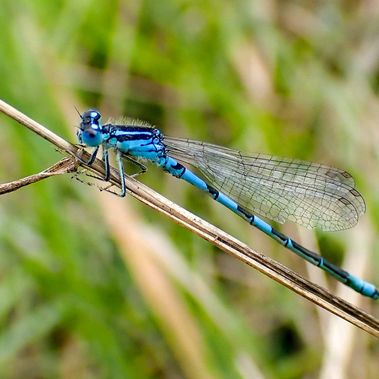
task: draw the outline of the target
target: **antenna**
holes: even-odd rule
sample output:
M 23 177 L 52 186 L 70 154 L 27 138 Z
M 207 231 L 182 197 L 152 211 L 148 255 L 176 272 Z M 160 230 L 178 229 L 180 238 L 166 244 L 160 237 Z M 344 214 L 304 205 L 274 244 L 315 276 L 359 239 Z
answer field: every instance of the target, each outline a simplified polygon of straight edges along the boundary
M 74 106 L 74 107 L 80 118 L 83 119 L 82 115 L 81 114 L 75 105 Z

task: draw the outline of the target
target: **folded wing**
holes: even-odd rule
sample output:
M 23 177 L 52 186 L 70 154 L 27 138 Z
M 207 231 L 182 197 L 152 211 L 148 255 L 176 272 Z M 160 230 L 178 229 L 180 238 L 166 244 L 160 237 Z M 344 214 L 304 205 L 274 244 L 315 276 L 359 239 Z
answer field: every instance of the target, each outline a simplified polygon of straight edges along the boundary
M 191 140 L 165 137 L 164 142 L 168 153 L 175 158 L 198 168 L 201 172 L 214 187 L 226 194 L 247 210 L 281 223 L 289 220 L 309 228 L 317 228 L 327 231 L 336 231 L 350 228 L 356 224 L 359 218 L 365 211 L 365 203 L 360 193 L 356 190 L 354 181 L 350 174 L 342 170 L 315 163 L 260 154 L 245 155 L 238 151 L 219 146 Z

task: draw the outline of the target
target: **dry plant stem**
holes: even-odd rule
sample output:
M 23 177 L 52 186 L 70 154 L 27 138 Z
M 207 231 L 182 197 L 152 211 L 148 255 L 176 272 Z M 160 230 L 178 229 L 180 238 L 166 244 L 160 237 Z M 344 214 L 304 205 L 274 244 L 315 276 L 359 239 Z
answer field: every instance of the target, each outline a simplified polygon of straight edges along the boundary
M 70 158 L 66 157 L 47 169 L 39 173 L 14 181 L 8 183 L 0 184 L 0 195 L 15 191 L 22 187 L 32 184 L 44 179 L 54 176 L 68 173 L 77 171 L 78 161 L 71 157 Z
M 76 155 L 78 148 L 74 145 L 68 142 L 54 133 L 37 122 L 31 119 L 16 109 L 0 99 L 0 111 L 13 119 L 17 121 L 39 135 L 60 149 L 71 155 Z
M 151 189 L 132 178 L 126 177 L 127 192 L 145 204 L 168 216 L 175 221 L 234 257 L 242 261 L 316 304 L 375 336 L 379 338 L 379 320 L 319 287 L 303 278 L 289 269 L 265 256 L 254 251 L 246 245 L 217 228 L 173 203 Z M 8 115 L 16 120 L 70 155 L 82 154 L 83 159 L 88 159 L 89 153 L 76 146 L 69 143 L 7 104 L 0 100 L 0 111 Z M 97 158 L 91 167 L 83 166 L 98 175 L 104 175 L 104 164 Z M 120 187 L 120 178 L 116 170 L 112 168 L 110 180 L 113 184 Z

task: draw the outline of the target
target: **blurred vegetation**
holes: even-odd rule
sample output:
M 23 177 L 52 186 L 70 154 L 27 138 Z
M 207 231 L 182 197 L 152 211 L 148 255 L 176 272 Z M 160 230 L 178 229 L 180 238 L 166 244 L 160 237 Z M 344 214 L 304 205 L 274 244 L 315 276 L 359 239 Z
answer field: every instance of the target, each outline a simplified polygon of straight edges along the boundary
M 316 235 L 323 254 L 377 284 L 379 240 L 378 148 L 379 136 L 379 3 L 366 1 L 309 2 L 269 0 L 203 1 L 167 0 L 105 1 L 75 0 L 46 1 L 2 0 L 0 11 L 1 36 L 0 50 L 1 98 L 73 142 L 78 121 L 75 105 L 81 112 L 92 106 L 100 109 L 105 118 L 125 115 L 144 119 L 160 127 L 166 134 L 199 139 L 244 150 L 312 160 L 343 167 L 353 174 L 367 202 L 368 211 L 359 226 L 350 231 Z M 379 342 L 360 330 L 336 323 L 335 317 L 322 312 L 298 296 L 222 253 L 159 214 L 138 204 L 133 198 L 118 199 L 66 177 L 50 179 L 0 198 L 0 378 L 377 378 Z M 191 187 L 152 167 L 140 180 L 183 206 L 306 276 L 308 266 Z M 48 143 L 1 115 L 0 164 L 2 183 L 42 170 L 62 157 Z M 288 223 L 283 229 L 295 237 L 312 241 L 313 234 Z M 379 316 L 378 307 L 372 300 L 357 299 L 370 312 Z M 350 245 L 357 250 L 347 261 Z M 348 290 L 345 296 L 353 301 L 354 295 Z M 334 280 L 326 282 L 334 290 Z

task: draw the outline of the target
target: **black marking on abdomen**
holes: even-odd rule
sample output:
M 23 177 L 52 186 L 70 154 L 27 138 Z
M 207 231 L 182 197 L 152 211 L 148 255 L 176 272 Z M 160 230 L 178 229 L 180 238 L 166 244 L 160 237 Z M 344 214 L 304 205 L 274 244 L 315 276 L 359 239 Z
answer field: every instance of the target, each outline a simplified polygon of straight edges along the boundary
M 174 175 L 178 178 L 181 178 L 183 176 L 187 169 L 181 164 L 177 162 L 176 163 L 176 164 L 170 167 L 174 170 L 177 171 L 182 171 L 180 172 L 176 175 Z
M 282 233 L 273 228 L 271 228 L 271 230 L 272 234 L 276 236 L 281 242 L 285 247 L 286 247 L 289 241 L 289 237 L 288 237 Z
M 349 280 L 349 273 L 337 266 L 325 260 L 323 260 L 323 267 L 328 268 L 326 269 L 330 272 L 331 272 L 335 273 L 333 274 L 339 276 L 345 279 L 345 280 Z
M 251 225 L 254 221 L 254 215 L 253 215 L 246 210 L 242 207 L 239 205 L 237 205 L 237 211 L 243 215 L 249 222 Z
M 207 183 L 206 182 L 207 189 L 209 193 L 213 198 L 216 201 L 219 196 L 219 191 Z
M 319 255 L 311 251 L 300 245 L 296 242 L 291 240 L 292 244 L 292 246 L 306 256 L 310 257 L 313 261 L 317 262 L 317 264 L 315 265 L 320 266 L 324 262 L 323 258 Z

